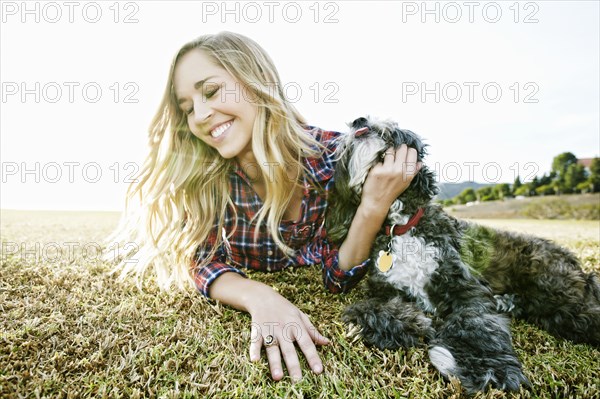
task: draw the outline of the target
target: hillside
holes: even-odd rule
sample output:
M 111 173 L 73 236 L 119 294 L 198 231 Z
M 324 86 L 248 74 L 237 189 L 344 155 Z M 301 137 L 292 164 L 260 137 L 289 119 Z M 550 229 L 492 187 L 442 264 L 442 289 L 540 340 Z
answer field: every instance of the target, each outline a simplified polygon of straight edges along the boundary
M 472 188 L 476 191 L 481 188 L 491 185 L 489 184 L 483 184 L 470 181 L 469 182 L 453 183 L 438 183 L 439 192 L 435 199 L 438 200 L 444 200 L 453 198 L 459 194 L 463 191 L 468 188 Z
M 558 196 L 530 197 L 519 199 L 512 198 L 501 201 L 493 201 L 476 203 L 471 205 L 454 205 L 443 208 L 449 213 L 459 218 L 476 219 L 508 219 L 515 218 L 522 219 L 533 218 L 531 212 L 527 214 L 527 209 L 544 210 L 541 208 L 555 208 L 559 211 L 563 208 L 569 207 L 578 210 L 587 210 L 600 208 L 600 193 L 593 194 L 564 195 Z M 562 217 L 547 217 L 555 219 L 575 219 L 572 217 L 565 216 L 565 212 Z

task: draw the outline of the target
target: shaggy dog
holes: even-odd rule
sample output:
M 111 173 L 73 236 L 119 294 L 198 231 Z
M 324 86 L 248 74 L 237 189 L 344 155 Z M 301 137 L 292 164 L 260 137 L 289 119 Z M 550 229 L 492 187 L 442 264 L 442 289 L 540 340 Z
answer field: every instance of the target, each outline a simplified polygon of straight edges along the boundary
M 366 344 L 389 349 L 428 344 L 431 363 L 446 377 L 457 376 L 468 393 L 484 390 L 489 386 L 506 390 L 518 390 L 521 384 L 529 385 L 513 348 L 508 315 L 524 319 L 546 330 L 556 336 L 594 345 L 600 345 L 600 284 L 595 274 L 584 274 L 575 255 L 545 239 L 500 231 L 460 221 L 447 214 L 431 200 L 437 192 L 433 173 L 424 164 L 406 191 L 392 204 L 383 227 L 373 243 L 367 300 L 348 306 L 343 315 L 344 322 L 356 326 Z M 417 135 L 410 131 L 399 129 L 394 122 L 360 118 L 351 123 L 351 132 L 340 139 L 336 152 L 335 186 L 326 223 L 329 239 L 340 244 L 344 240 L 360 201 L 362 186 L 371 167 L 380 161 L 386 149 L 399 147 L 403 143 L 417 150 L 419 162 L 425 156 L 425 146 Z

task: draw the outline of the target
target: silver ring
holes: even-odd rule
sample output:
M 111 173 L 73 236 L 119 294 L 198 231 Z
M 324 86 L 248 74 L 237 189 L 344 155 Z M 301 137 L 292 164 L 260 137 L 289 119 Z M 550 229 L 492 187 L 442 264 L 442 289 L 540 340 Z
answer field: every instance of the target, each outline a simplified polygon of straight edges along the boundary
M 384 159 L 386 155 L 390 155 L 394 156 L 395 159 L 395 153 L 391 152 L 386 152 L 382 154 L 381 157 L 382 161 Z
M 276 340 L 273 335 L 267 335 L 264 339 L 264 343 L 265 347 L 269 347 L 275 345 L 276 345 Z

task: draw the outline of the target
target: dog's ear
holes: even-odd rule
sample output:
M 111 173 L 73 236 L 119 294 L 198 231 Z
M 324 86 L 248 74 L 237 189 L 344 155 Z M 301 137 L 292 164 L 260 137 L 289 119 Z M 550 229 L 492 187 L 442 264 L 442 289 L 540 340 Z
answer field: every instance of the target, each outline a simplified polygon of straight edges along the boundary
M 430 202 L 438 192 L 438 188 L 435 179 L 435 174 L 427 166 L 423 164 L 420 170 L 413 179 L 409 187 L 401 196 L 402 201 L 406 204 L 413 204 L 417 207 L 423 206 Z
M 326 224 L 325 226 L 328 239 L 337 244 L 342 243 L 347 234 L 353 219 L 360 200 L 356 193 L 349 187 L 349 171 L 345 159 L 341 159 L 336 165 L 334 176 L 334 186 L 328 199 L 329 204 L 327 208 Z

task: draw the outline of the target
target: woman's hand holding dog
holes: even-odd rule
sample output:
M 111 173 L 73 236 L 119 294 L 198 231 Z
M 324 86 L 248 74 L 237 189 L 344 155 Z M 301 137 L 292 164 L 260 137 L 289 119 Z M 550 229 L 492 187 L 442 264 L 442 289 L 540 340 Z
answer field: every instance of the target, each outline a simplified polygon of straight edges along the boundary
M 398 196 L 407 189 L 414 177 L 421 168 L 421 162 L 417 162 L 417 151 L 402 144 L 398 149 L 388 148 L 385 153 L 381 162 L 372 167 L 363 186 L 361 201 L 347 235 L 339 250 L 339 268 L 348 271 L 354 266 L 359 264 L 369 257 L 373 242 L 385 219 L 391 205 Z
M 412 180 L 421 168 L 421 163 L 417 161 L 417 152 L 414 148 L 410 148 L 403 144 L 395 150 L 389 147 L 384 154 L 382 162 L 373 166 L 363 186 L 361 205 L 367 208 L 371 212 L 385 216 L 394 200 L 403 192 L 407 189 Z

